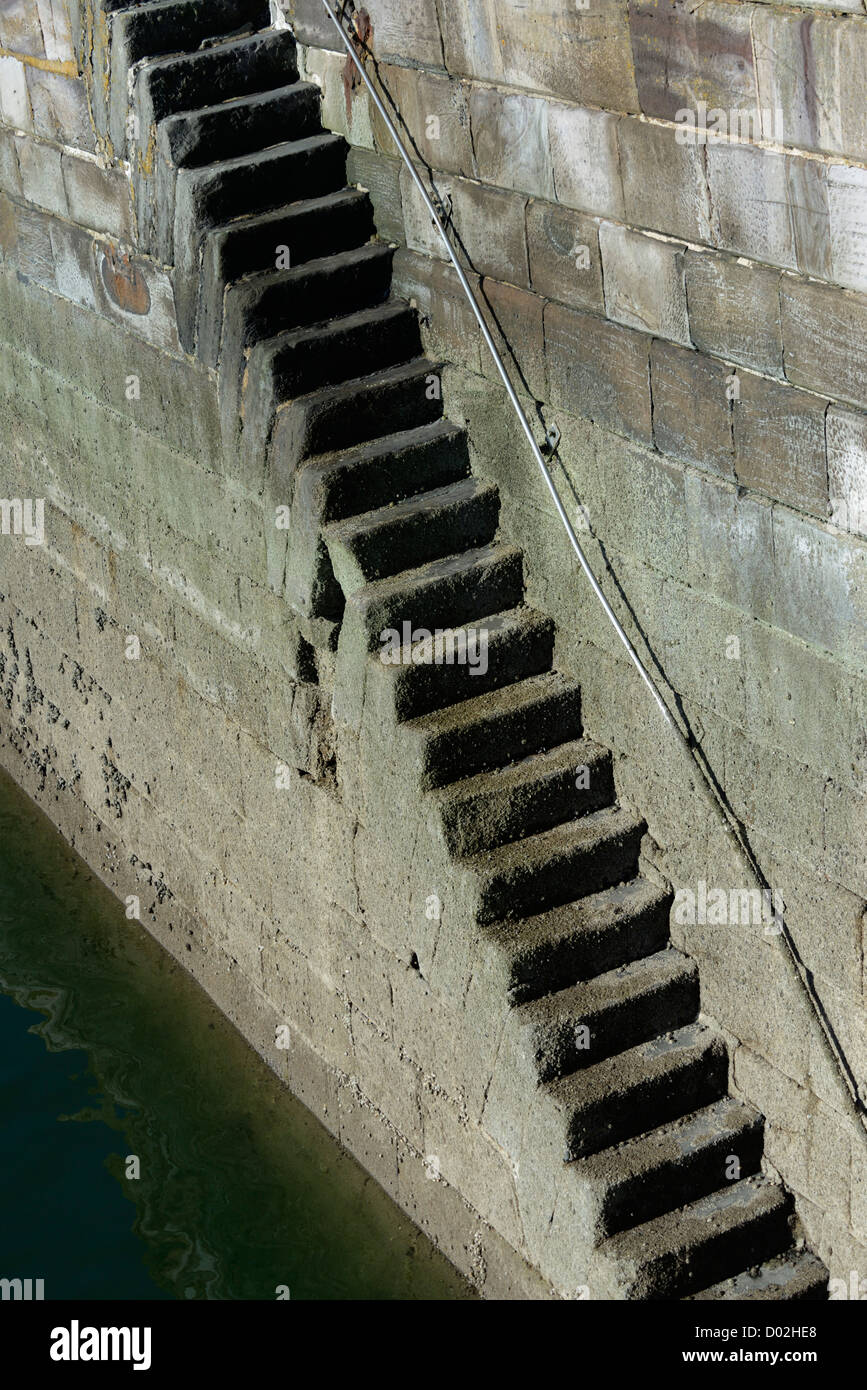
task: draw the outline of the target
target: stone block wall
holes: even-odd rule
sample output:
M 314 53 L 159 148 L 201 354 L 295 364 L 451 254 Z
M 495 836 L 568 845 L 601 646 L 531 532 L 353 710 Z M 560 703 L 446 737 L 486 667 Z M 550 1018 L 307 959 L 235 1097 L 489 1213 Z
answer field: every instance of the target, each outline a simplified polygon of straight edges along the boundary
M 554 473 L 606 595 L 698 742 L 765 875 L 784 899 L 788 925 L 856 1079 L 867 1096 L 864 957 L 867 707 L 867 391 L 862 348 L 866 315 L 867 178 L 862 70 L 867 48 L 864 6 L 714 3 L 697 10 L 666 0 L 533 0 L 531 5 L 455 0 L 369 0 L 371 73 L 400 113 L 407 143 L 446 206 L 453 234 L 532 419 L 562 431 Z M 656 870 L 677 888 L 743 887 L 709 827 L 706 808 L 687 794 L 666 733 L 577 567 L 438 236 L 364 86 L 347 86 L 345 55 L 319 0 L 280 0 L 305 51 L 304 72 L 322 87 L 326 122 L 350 141 L 353 177 L 375 201 L 380 234 L 397 245 L 396 283 L 424 314 L 427 350 L 445 360 L 448 414 L 469 428 L 476 470 L 500 484 L 506 532 L 525 547 L 529 601 L 557 619 L 560 664 L 583 681 L 587 732 L 618 751 L 618 785 L 648 814 Z M 810 1238 L 832 1266 L 862 1268 L 867 1234 L 856 1190 L 865 1159 L 865 1135 L 842 1116 L 798 999 L 767 961 L 756 927 L 676 926 L 677 942 L 700 962 L 704 1008 L 735 1040 L 734 1083 L 769 1116 L 768 1155 L 795 1192 Z
M 466 261 L 532 416 L 563 432 L 554 471 L 609 598 L 693 732 L 765 873 L 784 898 L 789 926 L 859 1083 L 867 1087 L 865 1004 L 865 544 L 867 540 L 867 400 L 862 355 L 866 215 L 858 64 L 867 15 L 716 2 L 691 15 L 683 4 L 369 0 L 376 68 L 448 208 Z M 261 481 L 222 448 L 216 377 L 180 350 L 170 268 L 137 251 L 130 172 L 90 112 L 107 98 L 79 68 L 106 17 L 58 0 L 0 0 L 0 418 L 5 441 L 2 495 L 46 497 L 46 546 L 5 539 L 0 590 L 1 758 L 123 900 L 139 896 L 142 918 L 203 983 L 270 1063 L 488 1296 L 551 1297 L 553 1288 L 523 1261 L 556 1269 L 556 1293 L 574 1297 L 587 1272 L 546 1256 L 505 1154 L 479 1126 L 481 1079 L 466 1059 L 489 1060 L 462 1015 L 470 940 L 450 956 L 423 912 L 443 868 L 415 824 L 384 833 L 372 809 L 400 799 L 399 772 L 331 724 L 329 655 L 268 583 Z M 324 123 L 349 139 L 351 179 L 371 192 L 381 237 L 396 244 L 396 287 L 422 311 L 427 349 L 441 359 L 449 415 L 469 428 L 474 470 L 499 484 L 504 534 L 524 546 L 528 601 L 557 620 L 558 667 L 581 678 L 586 734 L 615 749 L 618 787 L 648 818 L 644 871 L 680 888 L 741 886 L 702 805 L 689 793 L 665 732 L 576 568 L 451 268 L 375 109 L 349 74 L 319 0 L 289 0 L 287 17 L 304 49 L 302 71 L 322 88 Z M 767 1155 L 796 1196 L 808 1237 L 836 1276 L 867 1272 L 864 1137 L 847 1117 L 804 1008 L 755 926 L 682 924 L 673 937 L 700 964 L 704 1010 L 731 1039 L 735 1087 L 768 1117 Z M 691 142 L 683 113 L 737 128 L 734 142 Z M 275 1050 L 276 1028 L 287 1022 L 293 1046 Z
M 79 67 L 80 23 L 78 4 L 69 6 L 66 0 L 6 0 L 0 8 L 0 178 L 5 194 L 23 198 L 28 204 L 128 243 L 132 236 L 132 216 L 128 179 L 123 168 L 111 168 L 101 152 L 91 116 L 88 87 Z

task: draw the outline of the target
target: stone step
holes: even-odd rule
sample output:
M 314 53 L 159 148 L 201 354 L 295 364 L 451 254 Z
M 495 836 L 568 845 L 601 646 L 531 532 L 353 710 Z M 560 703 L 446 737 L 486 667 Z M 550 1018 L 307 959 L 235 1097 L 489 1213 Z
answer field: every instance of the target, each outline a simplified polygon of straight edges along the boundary
M 725 1181 L 745 1178 L 759 1171 L 763 1152 L 763 1121 L 757 1110 L 727 1095 L 721 1099 L 614 1147 L 575 1161 L 573 1167 L 582 1192 L 582 1207 L 597 1241 L 646 1222 L 687 1201 L 693 1201 L 719 1189 Z M 734 1156 L 740 1166 L 735 1173 L 729 1168 Z
M 511 1005 L 520 1005 L 570 985 L 581 979 L 588 980 L 617 967 L 661 950 L 668 941 L 671 894 L 641 877 L 634 877 L 622 883 L 541 914 L 513 921 L 505 920 L 488 925 L 485 934 L 488 951 L 502 984 L 502 992 Z
M 176 201 L 176 222 L 200 241 L 206 231 L 233 218 L 272 210 L 300 198 L 307 199 L 336 192 L 345 186 L 346 144 L 342 137 L 328 132 L 322 132 L 296 140 L 284 141 L 252 154 L 178 171 L 178 191 Z
M 496 486 L 468 477 L 332 524 L 325 535 L 330 551 L 341 548 L 342 560 L 338 577 L 347 594 L 366 584 L 468 549 L 476 549 L 491 542 L 496 532 L 499 512 L 499 494 Z
M 635 871 L 645 823 L 629 811 L 616 807 L 597 811 L 460 862 L 480 877 L 479 922 L 484 924 L 510 917 L 522 917 L 560 905 L 584 894 L 592 894 L 631 877 Z
M 828 1269 L 809 1249 L 791 1249 L 765 1262 L 688 1296 L 688 1301 L 725 1300 L 772 1300 L 825 1301 L 828 1296 Z
M 388 668 L 395 672 L 394 707 L 398 720 L 402 722 L 475 696 L 477 692 L 506 686 L 549 669 L 553 651 L 553 625 L 549 619 L 528 609 L 522 608 L 484 618 L 483 622 L 456 629 L 458 640 L 466 640 L 473 659 L 477 656 L 472 644 L 481 628 L 487 636 L 485 652 L 487 670 L 471 664 L 420 663 Z
M 322 531 L 331 521 L 364 511 L 371 502 L 381 504 L 388 499 L 398 500 L 423 489 L 456 481 L 470 473 L 466 434 L 451 423 L 440 419 L 428 425 L 310 460 L 296 470 L 284 571 L 287 597 L 299 610 L 309 612 L 311 603 L 318 605 L 318 616 L 326 616 L 326 604 L 330 602 L 336 619 L 343 610 L 343 592 L 330 593 L 338 588 Z
M 196 110 L 173 114 L 159 123 L 157 134 L 159 151 L 166 162 L 178 167 L 194 167 L 255 152 L 276 144 L 299 139 L 321 132 L 320 115 L 321 91 L 314 83 L 295 82 L 289 85 L 259 93 L 247 94 Z
M 173 114 L 205 108 L 224 100 L 283 87 L 297 78 L 297 56 L 294 36 L 287 30 L 267 30 L 250 36 L 188 53 L 149 62 L 137 73 L 135 83 L 137 100 L 142 102 L 140 114 L 147 116 L 142 133 L 145 140 L 151 123 L 160 121 Z
M 549 750 L 534 753 L 519 760 L 454 782 L 435 793 L 450 853 L 461 857 L 483 852 L 504 843 L 551 827 L 572 816 L 582 815 L 611 804 L 615 800 L 611 753 L 588 740 L 569 741 Z
M 247 352 L 256 342 L 314 325 L 321 331 L 326 320 L 338 324 L 352 315 L 385 302 L 390 293 L 392 250 L 375 241 L 361 247 L 320 258 L 284 271 L 273 270 L 245 278 L 230 286 L 226 295 L 221 343 L 199 343 L 198 354 L 211 367 L 220 362 L 221 387 L 239 382 Z
M 442 403 L 439 391 L 433 392 L 429 383 L 439 379 L 437 366 L 421 356 L 397 366 L 363 375 L 309 394 L 293 403 L 292 411 L 284 411 L 276 432 L 275 449 L 281 467 L 289 476 L 306 459 L 368 444 L 381 438 L 384 422 L 395 432 L 407 431 L 435 423 L 442 418 Z
M 325 133 L 278 145 L 251 155 L 177 172 L 172 226 L 156 217 L 157 253 L 169 261 L 174 258 L 179 334 L 186 349 L 193 349 L 203 239 L 209 230 L 236 217 L 269 210 L 298 198 L 309 198 L 336 191 L 345 185 L 345 142 L 340 137 Z
M 581 734 L 580 687 L 557 672 L 546 672 L 503 688 L 498 688 L 409 722 L 406 727 L 418 739 L 417 761 L 421 785 L 426 789 L 437 788 L 494 769 Z
M 303 200 L 286 207 L 242 218 L 208 231 L 204 241 L 198 305 L 198 343 L 219 342 L 222 327 L 223 305 L 226 287 L 235 280 L 275 268 L 281 248 L 288 248 L 290 265 L 295 266 L 364 244 L 373 236 L 372 206 L 368 197 L 357 190 L 344 188 L 317 198 Z
M 362 363 L 374 370 L 397 366 L 411 360 L 419 351 L 418 321 L 413 309 L 399 301 L 392 301 L 321 323 L 317 323 L 262 341 L 262 356 L 273 379 L 279 400 L 291 399 L 329 385 L 335 385 L 353 379 Z
M 372 372 L 408 364 L 417 358 L 420 348 L 420 333 L 417 315 L 409 306 L 397 301 L 393 301 L 323 324 L 316 324 L 257 343 L 251 350 L 247 367 L 244 412 L 245 449 L 255 456 L 269 436 L 276 411 L 283 402 L 355 380 L 361 363 Z M 224 417 L 224 429 L 237 428 L 238 411 L 233 418 Z M 227 404 L 221 401 L 221 408 L 226 412 Z
M 223 37 L 239 30 L 259 31 L 270 27 L 268 0 L 151 0 L 125 9 L 114 8 L 112 26 L 112 80 L 125 80 L 128 68 L 142 59 L 197 51 L 205 40 Z
M 705 1196 L 685 1206 L 609 1238 L 595 1251 L 594 1272 L 601 1295 L 614 1299 L 677 1299 L 783 1253 L 791 1246 L 791 1197 L 781 1186 L 757 1174 Z
M 727 1091 L 728 1061 L 725 1046 L 719 1035 L 694 1022 L 548 1084 L 542 1089 L 563 1131 L 563 1155 L 566 1162 L 594 1153 L 668 1122 L 721 1098 Z
M 420 427 L 377 438 L 364 444 L 310 459 L 303 467 L 303 490 L 311 499 L 309 514 L 317 517 L 322 526 L 366 513 L 372 508 L 387 508 L 389 501 L 400 502 L 428 489 L 443 487 L 468 477 L 470 468 L 465 430 L 447 420 L 441 419 Z
M 525 1046 L 532 1059 L 541 1083 L 548 1082 L 594 1064 L 669 1030 L 674 1030 L 695 1020 L 699 1007 L 699 982 L 696 964 L 671 946 L 521 1006 L 516 1012 L 516 1021 L 525 1038 Z
M 224 40 L 227 35 L 251 37 L 259 30 L 267 29 L 270 23 L 268 0 L 157 0 L 113 12 L 111 23 L 109 100 L 109 128 L 116 155 L 126 154 L 129 132 L 127 123 L 130 107 L 130 74 L 137 64 L 171 55 L 191 59 L 196 52 L 209 51 L 203 46 L 211 40 Z
M 193 111 L 245 95 L 284 87 L 298 78 L 295 38 L 288 30 L 267 30 L 190 52 L 154 58 L 141 64 L 132 73 L 132 106 L 127 80 L 111 84 L 110 133 L 117 155 L 127 149 L 128 117 L 131 111 L 138 120 L 138 146 L 145 151 L 151 143 L 153 126 L 168 116 L 185 111 Z
M 457 628 L 476 620 L 480 631 L 484 626 L 482 620 L 515 607 L 522 601 L 523 591 L 522 553 L 517 547 L 493 544 L 451 555 L 358 588 L 347 598 L 366 633 L 369 651 L 382 651 L 382 631 L 396 629 L 410 646 L 413 632 Z
M 307 199 L 337 191 L 344 183 L 345 145 L 341 138 L 324 133 L 220 164 L 179 170 L 176 177 L 173 216 L 163 221 L 168 207 L 158 206 L 155 227 L 155 254 L 175 262 L 174 280 L 179 336 L 186 351 L 194 352 L 203 241 L 210 230 L 236 217 L 268 211 L 292 198 Z

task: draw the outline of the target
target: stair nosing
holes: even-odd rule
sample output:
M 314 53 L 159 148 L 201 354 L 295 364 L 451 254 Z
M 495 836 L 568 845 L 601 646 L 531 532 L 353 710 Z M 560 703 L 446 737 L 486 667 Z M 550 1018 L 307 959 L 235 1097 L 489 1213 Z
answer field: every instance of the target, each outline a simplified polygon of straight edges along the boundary
M 726 1107 L 736 1107 L 741 1114 L 738 1124 L 729 1126 L 734 1132 L 764 1124 L 764 1118 L 758 1110 L 748 1102 L 728 1093 L 718 1099 L 707 1103 L 683 1115 L 598 1151 L 572 1160 L 575 1171 L 583 1181 L 599 1185 L 611 1186 L 612 1174 L 621 1181 L 638 1178 L 653 1171 L 660 1159 L 652 1153 L 654 1145 L 659 1146 L 707 1113 Z
M 362 262 L 384 260 L 393 254 L 389 248 L 375 239 L 369 239 L 357 246 L 347 248 L 308 260 L 301 261 L 297 264 L 282 270 L 268 268 L 264 270 L 253 271 L 228 282 L 225 287 L 229 292 L 245 291 L 258 288 L 266 289 L 272 286 L 292 285 L 293 280 L 302 280 L 306 275 L 326 273 L 331 269 L 351 266 L 354 259 Z M 341 267 L 334 266 L 334 262 L 341 262 Z M 326 320 L 319 323 L 332 322 Z
M 206 239 L 216 239 L 227 233 L 253 227 L 258 223 L 266 224 L 270 222 L 302 215 L 307 211 L 325 210 L 328 203 L 364 203 L 369 196 L 350 186 L 338 190 L 308 198 L 303 198 L 276 208 L 250 213 L 243 213 L 225 222 L 215 223 L 207 228 Z
M 277 87 L 243 93 L 221 102 L 169 113 L 158 121 L 158 128 L 162 131 L 173 124 L 178 124 L 196 117 L 215 115 L 259 101 L 263 102 L 293 92 L 308 91 L 322 94 L 316 83 L 300 78 L 293 82 Z
M 577 749 L 600 761 L 611 760 L 612 756 L 609 750 L 589 739 L 580 736 L 546 748 L 535 750 L 524 757 L 459 779 L 432 790 L 432 794 L 439 803 L 445 805 L 486 793 L 520 787 L 526 785 L 524 779 L 516 774 L 523 771 L 532 772 L 530 764 L 543 764 L 545 759 L 550 759 L 550 766 L 537 768 L 542 773 L 549 771 L 553 774 L 563 770 L 556 762 L 557 755 L 565 755 L 565 749 Z M 510 774 L 515 774 L 511 781 Z
M 403 377 L 421 376 L 427 369 L 436 371 L 436 366 L 423 355 L 418 353 L 405 361 L 342 381 L 324 385 L 305 392 L 294 398 L 291 405 L 309 404 L 318 400 L 325 402 L 342 395 L 351 398 L 351 394 L 361 388 L 371 387 L 390 380 L 398 381 Z M 312 459 L 327 457 L 340 451 L 321 452 L 308 456 Z
M 673 1240 L 666 1245 L 652 1239 L 655 1234 L 669 1228 L 680 1218 L 703 1219 L 703 1213 L 697 1210 L 720 1194 L 742 1193 L 747 1197 L 755 1196 L 757 1203 L 768 1202 L 767 1212 L 757 1212 L 756 1215 L 769 1214 L 776 1209 L 783 1211 L 792 1204 L 791 1194 L 778 1182 L 762 1174 L 754 1174 L 713 1191 L 693 1201 L 659 1214 L 649 1220 L 607 1237 L 598 1248 L 603 1255 L 617 1260 L 629 1257 L 628 1245 L 643 1242 L 646 1248 L 651 1250 L 649 1261 L 660 1258 L 666 1253 L 677 1254 L 678 1246 Z M 747 1202 L 740 1203 L 736 1198 L 723 1203 L 715 1210 L 734 1214 L 747 1208 Z
M 481 547 L 474 547 L 445 556 L 412 569 L 407 569 L 381 579 L 369 581 L 354 592 L 349 601 L 364 606 L 381 596 L 398 595 L 407 589 L 423 588 L 426 582 L 434 583 L 445 576 L 431 571 L 433 566 L 442 565 L 450 561 L 462 561 L 462 565 L 456 565 L 453 573 L 472 570 L 475 566 L 503 562 L 507 559 L 523 558 L 523 552 L 520 547 L 504 541 L 495 541 Z M 514 607 L 486 616 L 489 620 L 519 611 Z M 467 621 L 453 625 L 455 631 L 467 626 Z M 481 619 L 473 619 L 470 625 L 477 626 Z
M 470 473 L 451 482 L 417 492 L 393 502 L 371 510 L 352 514 L 329 523 L 325 526 L 325 532 L 330 538 L 348 546 L 360 535 L 371 533 L 396 521 L 408 520 L 422 510 L 424 503 L 441 499 L 448 503 L 447 494 L 463 490 L 467 496 L 460 495 L 453 499 L 456 503 L 475 500 L 497 490 L 496 485 L 479 479 L 476 475 Z
M 399 318 L 413 311 L 401 300 L 390 299 L 383 302 L 338 318 L 327 319 L 263 338 L 257 342 L 256 347 L 267 355 L 302 344 L 305 339 L 315 338 L 320 339 L 331 329 L 334 333 L 381 319 L 385 321 Z M 329 388 L 323 387 L 304 395 L 314 395 Z M 332 389 L 344 386 L 347 382 L 332 383 Z M 295 399 L 304 399 L 303 395 Z
M 465 715 L 473 700 L 487 703 L 495 707 L 500 701 L 508 707 L 502 713 L 514 713 L 523 708 L 530 709 L 535 703 L 559 695 L 572 695 L 580 700 L 581 688 L 579 683 L 556 670 L 551 670 L 528 676 L 508 687 L 497 687 L 460 703 L 460 713 Z M 407 720 L 405 727 L 411 731 L 440 737 L 455 729 L 467 727 L 467 720 L 449 719 L 451 709 L 458 710 L 458 706 L 447 706 Z M 525 702 L 514 705 L 508 700 L 507 693 L 516 693 L 531 683 L 534 689 L 526 693 Z M 549 691 L 536 689 L 542 683 L 554 687 Z M 479 717 L 483 718 L 489 713 L 486 709 Z
M 325 471 L 331 467 L 338 469 L 358 461 L 368 454 L 373 458 L 398 452 L 417 443 L 436 442 L 437 436 L 458 438 L 465 433 L 463 428 L 443 416 L 434 421 L 373 439 L 347 448 L 328 451 L 306 457 L 301 466 L 305 469 L 311 468 Z
M 284 154 L 304 152 L 305 147 L 310 150 L 346 144 L 345 137 L 330 131 L 323 131 L 297 140 L 279 141 L 260 150 L 220 160 L 215 160 L 187 168 L 179 169 L 178 174 L 190 179 L 205 181 L 207 177 L 247 167 L 254 156 L 279 151 Z M 190 108 L 186 114 L 194 114 L 198 108 Z
M 585 1023 L 595 1014 L 619 1006 L 626 1006 L 641 998 L 644 992 L 652 993 L 655 989 L 669 985 L 680 979 L 695 982 L 698 977 L 698 968 L 694 960 L 669 942 L 655 951 L 586 979 L 580 979 L 515 1007 L 515 1012 L 522 1025 L 529 1027 L 546 1022 L 556 1023 L 556 1019 L 546 1020 L 538 1016 L 560 1000 Z M 629 983 L 635 982 L 635 994 L 627 993 L 625 997 L 593 1000 L 593 991 L 604 990 L 613 977 L 623 978 L 622 971 L 630 971 Z M 657 971 L 658 979 L 641 979 L 643 969 L 650 973 Z M 568 995 L 575 995 L 574 1003 L 562 998 Z M 579 997 L 586 993 L 586 1000 Z
M 567 850 L 570 832 L 577 837 L 586 836 L 591 844 L 595 838 L 601 842 L 616 836 L 606 836 L 603 829 L 596 837 L 591 833 L 606 820 L 624 828 L 624 833 L 637 833 L 645 824 L 643 818 L 615 801 L 609 806 L 569 819 L 559 821 L 553 826 L 523 838 L 509 841 L 473 855 L 460 857 L 462 866 L 477 871 L 487 879 L 500 874 L 512 866 L 512 862 L 519 854 L 525 861 L 529 853 L 535 861 L 534 850 L 542 851 L 548 846 L 544 843 L 560 835 L 566 843 L 562 849 Z
M 577 1113 L 600 1100 L 600 1088 L 604 1088 L 604 1094 L 620 1097 L 628 1092 L 611 1091 L 610 1082 L 614 1071 L 629 1072 L 631 1058 L 638 1064 L 638 1068 L 653 1076 L 655 1072 L 654 1065 L 660 1058 L 659 1069 L 665 1072 L 664 1062 L 670 1062 L 690 1051 L 695 1051 L 697 1061 L 703 1056 L 725 1047 L 721 1034 L 704 1025 L 694 1022 L 666 1033 L 662 1033 L 590 1065 L 542 1084 L 542 1090 Z M 671 1047 L 648 1056 L 646 1050 L 654 1043 L 687 1032 L 694 1034 L 691 1038 L 675 1041 Z M 630 1079 L 628 1091 L 646 1082 L 646 1076 Z M 573 1103 L 568 1093 L 572 1090 L 578 1090 Z M 605 1145 L 606 1151 L 615 1145 Z
M 170 65 L 180 63 L 235 46 L 253 45 L 269 38 L 278 38 L 285 31 L 272 29 L 262 29 L 250 34 L 240 35 L 234 38 L 227 38 L 225 43 L 204 48 L 200 47 L 191 51 L 179 51 L 174 53 L 154 55 L 137 60 L 135 67 L 148 74 L 157 69 L 167 69 Z M 298 46 L 292 43 L 293 51 Z M 113 11 L 112 17 L 119 11 Z M 186 108 L 191 111 L 196 108 Z M 270 90 L 264 87 L 263 91 Z
M 827 1285 L 829 1272 L 820 1257 L 806 1246 L 800 1249 L 793 1244 L 787 1250 L 763 1260 L 758 1267 L 760 1275 L 769 1270 L 775 1265 L 789 1264 L 793 1267 L 792 1272 L 793 1280 L 798 1277 L 800 1265 L 812 1265 L 817 1267 L 815 1274 L 822 1270 L 824 1277 L 820 1280 Z M 686 1296 L 686 1301 L 704 1301 L 710 1295 L 739 1280 L 751 1277 L 749 1268 L 696 1290 Z M 772 1286 L 784 1290 L 793 1281 L 789 1280 Z

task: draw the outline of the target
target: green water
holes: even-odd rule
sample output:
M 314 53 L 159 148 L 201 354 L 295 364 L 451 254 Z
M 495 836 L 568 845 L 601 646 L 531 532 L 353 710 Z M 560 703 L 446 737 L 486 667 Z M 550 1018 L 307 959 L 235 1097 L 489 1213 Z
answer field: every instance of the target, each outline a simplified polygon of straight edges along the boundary
M 45 1298 L 275 1299 L 278 1286 L 287 1286 L 291 1299 L 464 1299 L 471 1295 L 459 1276 L 299 1102 L 291 1097 L 191 980 L 122 908 L 6 776 L 0 774 L 0 1277 L 45 1279 Z M 127 1177 L 126 1159 L 134 1154 L 140 1161 L 140 1178 Z

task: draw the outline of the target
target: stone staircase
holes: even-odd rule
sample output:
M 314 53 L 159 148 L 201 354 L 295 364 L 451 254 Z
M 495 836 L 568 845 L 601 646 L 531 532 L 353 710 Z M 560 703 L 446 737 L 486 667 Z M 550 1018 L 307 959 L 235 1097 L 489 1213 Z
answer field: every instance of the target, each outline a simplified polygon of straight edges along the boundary
M 553 668 L 554 624 L 524 605 L 523 554 L 498 533 L 498 489 L 471 476 L 466 435 L 442 416 L 437 364 L 424 360 L 415 310 L 390 295 L 392 250 L 375 239 L 369 198 L 346 184 L 346 145 L 319 127 L 319 91 L 298 79 L 292 35 L 270 29 L 267 4 L 248 0 L 107 1 L 93 50 L 94 113 L 113 152 L 133 164 L 140 249 L 173 265 L 183 346 L 218 372 L 225 443 L 263 483 L 292 508 L 288 536 L 269 540 L 270 581 L 306 621 L 337 637 L 333 707 L 336 721 L 356 730 L 372 714 L 397 739 L 412 799 L 434 816 L 469 909 L 511 1070 L 492 1083 L 484 1112 L 505 1148 L 537 1147 L 569 1171 L 575 1221 L 589 1246 L 591 1296 L 621 1299 L 816 1299 L 825 1297 L 827 1271 L 798 1238 L 790 1195 L 762 1172 L 762 1116 L 728 1094 L 729 1057 L 722 1037 L 701 1022 L 697 967 L 668 942 L 670 895 L 638 873 L 643 820 L 617 799 L 610 752 L 582 738 L 579 686 Z M 487 669 L 420 660 L 392 666 L 380 660 L 381 633 L 403 626 L 487 633 Z M 290 249 L 289 267 L 278 268 L 280 247 Z

